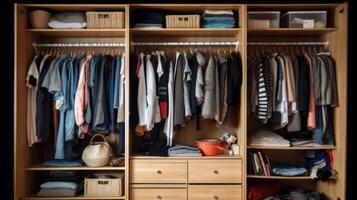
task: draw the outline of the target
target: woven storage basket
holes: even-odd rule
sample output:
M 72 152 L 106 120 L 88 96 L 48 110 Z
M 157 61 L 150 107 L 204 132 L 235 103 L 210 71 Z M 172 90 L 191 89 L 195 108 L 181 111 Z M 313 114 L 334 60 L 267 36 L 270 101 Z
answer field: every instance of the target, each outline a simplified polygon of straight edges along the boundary
M 200 28 L 200 15 L 167 15 L 166 18 L 166 28 Z
M 99 28 L 97 29 L 104 28 L 120 29 L 124 28 L 124 12 L 86 12 L 87 24 L 87 28 L 90 29 Z
M 106 140 L 104 136 L 99 134 L 96 134 L 91 138 L 90 143 L 84 150 L 82 155 L 82 159 L 86 164 L 87 165 L 91 167 L 100 167 L 107 166 L 109 162 L 109 159 L 112 153 L 112 149 L 110 145 L 106 142 Z M 103 141 L 98 143 L 99 142 L 93 143 L 93 139 L 97 137 L 102 137 Z
M 98 173 L 100 174 L 94 174 L 91 176 L 87 176 L 84 180 L 84 196 L 122 196 L 123 194 L 123 181 L 124 175 L 122 174 L 104 174 Z M 109 175 L 113 176 L 111 178 L 101 177 L 101 175 Z
M 50 16 L 50 13 L 44 10 L 35 10 L 30 13 L 30 19 L 32 28 L 39 29 L 43 29 L 48 28 L 48 24 Z

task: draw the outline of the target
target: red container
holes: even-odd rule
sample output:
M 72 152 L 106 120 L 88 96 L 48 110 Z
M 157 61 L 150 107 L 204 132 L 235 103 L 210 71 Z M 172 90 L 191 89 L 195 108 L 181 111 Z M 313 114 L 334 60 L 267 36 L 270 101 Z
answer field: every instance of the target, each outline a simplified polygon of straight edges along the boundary
M 204 156 L 213 156 L 218 155 L 224 153 L 224 150 L 228 147 L 225 143 L 218 139 L 205 139 L 203 140 L 196 140 L 196 144 L 197 146 L 202 152 Z

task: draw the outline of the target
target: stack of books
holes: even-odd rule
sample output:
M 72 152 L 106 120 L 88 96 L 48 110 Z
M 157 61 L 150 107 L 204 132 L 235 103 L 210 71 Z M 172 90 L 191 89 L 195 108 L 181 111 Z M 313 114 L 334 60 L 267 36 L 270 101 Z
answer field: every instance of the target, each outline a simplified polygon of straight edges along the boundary
M 248 151 L 248 155 L 247 159 L 248 165 L 248 174 L 252 175 L 271 176 L 271 167 L 269 159 L 262 151 Z

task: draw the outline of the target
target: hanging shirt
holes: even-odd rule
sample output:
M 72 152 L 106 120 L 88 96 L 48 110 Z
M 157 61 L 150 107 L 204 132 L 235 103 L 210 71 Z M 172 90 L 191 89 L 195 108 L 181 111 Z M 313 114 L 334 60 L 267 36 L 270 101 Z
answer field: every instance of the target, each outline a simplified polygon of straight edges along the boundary
M 120 84 L 119 101 L 119 105 L 117 118 L 117 122 L 120 123 L 125 121 L 125 59 L 124 54 L 121 58 L 120 78 Z
M 184 99 L 185 117 L 188 119 L 190 119 L 192 115 L 190 104 L 190 98 L 189 94 L 191 86 L 191 76 L 192 74 L 187 57 L 187 55 L 185 51 L 184 53 L 184 74 L 183 79 L 184 95 Z
M 313 81 L 314 83 L 313 76 L 313 68 L 311 60 L 309 56 L 305 53 L 304 55 L 306 60 L 308 64 L 309 84 L 309 109 L 308 118 L 307 129 L 311 131 L 312 130 L 316 128 L 316 124 L 315 107 L 315 103 L 314 90 Z
M 36 124 L 36 101 L 37 85 L 39 77 L 39 69 L 41 62 L 44 58 L 44 57 L 40 55 L 36 55 L 32 61 L 28 70 L 27 76 L 26 79 L 26 85 L 28 89 L 27 104 L 27 138 L 28 146 L 30 147 L 34 144 L 38 142 L 39 142 L 39 138 L 37 136 L 36 131 L 37 133 Z
M 215 114 L 214 118 L 218 124 L 221 124 L 220 115 L 221 117 L 220 97 L 220 90 L 219 73 L 217 57 L 215 56 L 214 55 L 215 72 L 215 79 L 214 77 L 215 85 Z
M 218 57 L 217 65 L 219 82 L 219 109 L 218 114 L 219 112 L 219 118 L 218 122 L 221 124 L 225 121 L 226 115 L 228 108 L 227 100 L 228 92 L 228 84 L 227 79 L 228 65 L 226 56 L 222 54 L 219 54 Z
M 80 128 L 78 135 L 79 138 L 84 138 L 84 134 L 88 133 L 89 129 L 88 125 L 85 121 L 85 113 L 88 107 L 89 96 L 89 92 L 87 82 L 87 78 L 89 78 L 87 73 L 90 65 L 91 55 L 90 55 L 86 57 L 86 58 L 81 64 L 80 69 L 78 85 L 76 92 L 75 99 L 75 119 L 76 123 Z
M 139 80 L 138 88 L 138 92 L 137 101 L 138 107 L 139 125 L 142 126 L 146 126 L 146 110 L 147 106 L 146 93 L 146 80 L 144 66 L 144 59 L 145 55 L 144 53 L 140 53 L 139 57 L 140 59 L 140 67 L 139 67 L 137 75 Z
M 204 78 L 205 80 L 204 86 L 205 84 L 204 90 L 205 94 L 204 95 L 204 100 L 202 106 L 202 117 L 208 119 L 213 119 L 215 116 L 215 69 L 215 65 L 214 60 L 212 55 L 210 55 L 208 63 L 206 69 Z
M 297 112 L 296 101 L 295 81 L 293 73 L 294 73 L 294 71 L 291 60 L 290 59 L 288 56 L 283 56 L 284 61 L 285 65 L 285 74 L 287 85 L 287 91 L 289 106 L 288 105 L 289 111 L 289 115 L 292 111 L 292 113 L 296 113 Z
M 205 94 L 204 92 L 204 88 L 205 80 L 203 74 L 203 67 L 206 63 L 206 59 L 204 57 L 201 53 L 197 52 L 196 54 L 196 58 L 198 63 L 197 75 L 196 78 L 195 91 L 195 95 L 197 103 L 199 106 L 203 104 Z
M 184 97 L 184 88 L 183 84 L 184 68 L 184 59 L 183 54 L 182 56 L 180 52 L 176 52 L 176 56 L 174 74 L 174 126 L 184 124 L 185 120 L 185 116 Z
M 159 58 L 158 57 L 159 62 L 158 63 L 158 67 L 157 71 L 159 79 L 158 86 L 159 103 L 161 115 L 161 119 L 164 120 L 167 118 L 168 102 L 168 88 L 167 90 L 168 84 L 168 78 L 169 74 L 167 64 L 165 60 L 164 53 L 163 51 L 157 51 L 156 54 L 157 54 Z
M 275 107 L 276 111 L 280 112 L 281 116 L 280 119 L 280 123 L 278 128 L 282 128 L 286 126 L 288 123 L 288 101 L 286 79 L 285 64 L 282 58 L 283 57 L 277 56 L 276 58 L 278 63 L 279 71 L 278 78 L 279 76 L 278 83 L 278 88 L 277 92 L 276 103 L 277 103 Z
M 240 99 L 242 80 L 242 61 L 241 56 L 239 52 L 232 52 L 230 55 L 228 62 L 228 105 L 230 106 L 234 106 L 238 104 Z
M 174 112 L 174 79 L 174 75 L 172 63 L 171 61 L 169 68 L 168 87 L 168 104 L 169 102 L 168 111 L 168 115 L 166 120 L 165 123 L 163 132 L 166 134 L 167 141 L 167 145 L 172 147 L 172 143 L 175 132 L 174 131 L 174 120 L 173 122 L 174 115 L 173 110 Z
M 41 142 L 49 142 L 53 141 L 54 126 L 53 125 L 53 117 L 52 113 L 53 109 L 53 94 L 50 93 L 46 87 L 43 87 L 43 83 L 45 78 L 48 73 L 50 66 L 55 63 L 53 62 L 55 58 L 51 56 L 45 56 L 40 65 L 40 72 L 38 82 L 38 86 L 36 96 L 36 124 L 37 136 Z
M 156 92 L 155 71 L 154 72 L 153 66 L 150 60 L 151 55 L 146 55 L 146 76 L 147 92 L 146 99 L 147 103 L 147 107 L 145 113 L 145 118 L 146 130 L 150 132 L 153 128 L 155 123 L 159 122 L 161 120 L 160 115 L 159 107 Z

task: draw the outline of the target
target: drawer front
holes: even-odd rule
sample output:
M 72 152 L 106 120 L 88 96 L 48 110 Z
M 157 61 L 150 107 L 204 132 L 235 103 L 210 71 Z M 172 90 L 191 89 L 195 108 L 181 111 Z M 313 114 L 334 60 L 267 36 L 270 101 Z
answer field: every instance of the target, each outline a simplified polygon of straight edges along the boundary
M 191 200 L 242 200 L 242 192 L 241 185 L 190 185 L 188 188 L 188 199 Z
M 187 190 L 185 189 L 163 189 L 159 188 L 161 189 L 131 189 L 131 194 L 130 199 L 135 200 L 187 200 Z
M 187 161 L 173 161 L 151 160 L 132 160 L 130 165 L 131 171 L 131 183 L 187 183 Z
M 188 166 L 188 173 L 189 171 L 188 180 L 189 183 L 242 183 L 242 160 L 221 160 L 217 161 L 207 160 L 190 160 Z

